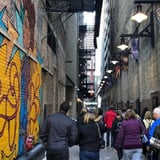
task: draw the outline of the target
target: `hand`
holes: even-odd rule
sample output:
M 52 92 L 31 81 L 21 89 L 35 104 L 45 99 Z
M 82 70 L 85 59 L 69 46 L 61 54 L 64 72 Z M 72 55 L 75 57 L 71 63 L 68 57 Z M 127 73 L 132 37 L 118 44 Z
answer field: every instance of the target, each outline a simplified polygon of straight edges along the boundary
M 150 151 L 150 146 L 146 146 L 146 150 L 149 151 Z

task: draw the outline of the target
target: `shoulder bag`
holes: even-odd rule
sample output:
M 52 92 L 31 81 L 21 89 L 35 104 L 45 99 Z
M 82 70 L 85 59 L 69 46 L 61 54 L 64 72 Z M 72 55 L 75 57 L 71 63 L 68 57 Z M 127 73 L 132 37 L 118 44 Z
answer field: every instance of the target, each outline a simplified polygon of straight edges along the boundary
M 100 149 L 104 149 L 105 147 L 105 142 L 102 137 L 100 130 L 99 124 L 97 123 L 96 123 L 98 131 L 99 139 L 99 143 Z

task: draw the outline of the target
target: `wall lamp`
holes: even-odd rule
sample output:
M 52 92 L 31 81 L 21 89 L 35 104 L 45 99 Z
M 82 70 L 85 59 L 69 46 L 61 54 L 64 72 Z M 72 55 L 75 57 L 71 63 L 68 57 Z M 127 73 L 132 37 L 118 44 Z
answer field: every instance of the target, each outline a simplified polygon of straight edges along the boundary
M 140 3 L 138 6 L 137 4 L 137 9 L 136 14 L 131 17 L 131 20 L 138 22 L 136 23 L 140 23 L 145 20 L 146 20 L 148 16 L 142 11 L 142 6 Z
M 116 46 L 122 50 L 124 50 L 128 48 L 126 45 L 128 45 L 125 42 L 124 38 L 127 37 L 134 38 L 143 37 L 150 38 L 152 47 L 154 48 L 154 19 L 153 6 L 152 4 L 152 9 L 150 13 L 150 21 L 148 25 L 138 33 L 128 34 L 124 34 L 120 35 L 121 39 L 121 44 L 118 46 Z M 135 0 L 135 3 L 140 5 L 137 5 L 137 13 L 140 13 L 140 11 L 142 16 L 142 6 L 139 4 L 143 3 L 147 3 L 151 4 L 160 3 L 160 0 Z M 134 16 L 130 19 L 134 20 L 133 19 L 140 23 L 141 20 L 141 22 L 145 19 L 146 19 L 148 18 L 143 15 L 144 17 L 139 19 L 142 19 L 140 20 L 136 20 L 136 19 Z
M 119 36 L 121 37 L 120 41 L 120 45 L 117 46 L 117 48 L 119 48 L 121 50 L 125 50 L 129 47 L 128 46 L 125 41 L 125 38 L 123 36 Z

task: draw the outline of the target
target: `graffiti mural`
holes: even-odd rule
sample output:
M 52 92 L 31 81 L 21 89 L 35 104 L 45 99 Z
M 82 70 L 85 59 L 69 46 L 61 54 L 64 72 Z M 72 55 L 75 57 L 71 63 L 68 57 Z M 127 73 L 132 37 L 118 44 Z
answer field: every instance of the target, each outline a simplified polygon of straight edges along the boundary
M 34 38 L 35 16 L 34 4 L 30 0 L 26 1 L 20 1 L 14 4 L 12 8 L 5 5 L 1 8 L 0 13 L 0 75 L 0 160 L 13 160 L 19 155 L 23 154 L 26 150 L 25 141 L 28 136 L 32 135 L 34 139 L 34 143 L 37 143 L 38 139 L 39 129 L 39 120 L 41 101 L 40 103 L 41 87 L 41 64 L 37 61 L 34 60 L 28 56 L 28 51 L 35 59 L 40 56 L 36 51 L 34 44 Z M 12 17 L 12 22 L 8 13 L 11 13 Z M 27 52 L 27 53 L 22 50 L 23 47 Z

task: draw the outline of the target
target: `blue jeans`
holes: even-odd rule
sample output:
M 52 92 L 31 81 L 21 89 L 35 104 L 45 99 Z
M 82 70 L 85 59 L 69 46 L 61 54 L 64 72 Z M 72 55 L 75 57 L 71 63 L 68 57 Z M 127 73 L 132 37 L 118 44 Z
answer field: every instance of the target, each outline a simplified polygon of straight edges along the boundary
M 84 151 L 80 151 L 80 160 L 99 160 L 99 152 L 94 152 Z
M 140 149 L 123 149 L 123 159 L 126 160 L 141 160 L 142 158 L 142 154 L 143 150 L 139 148 Z

